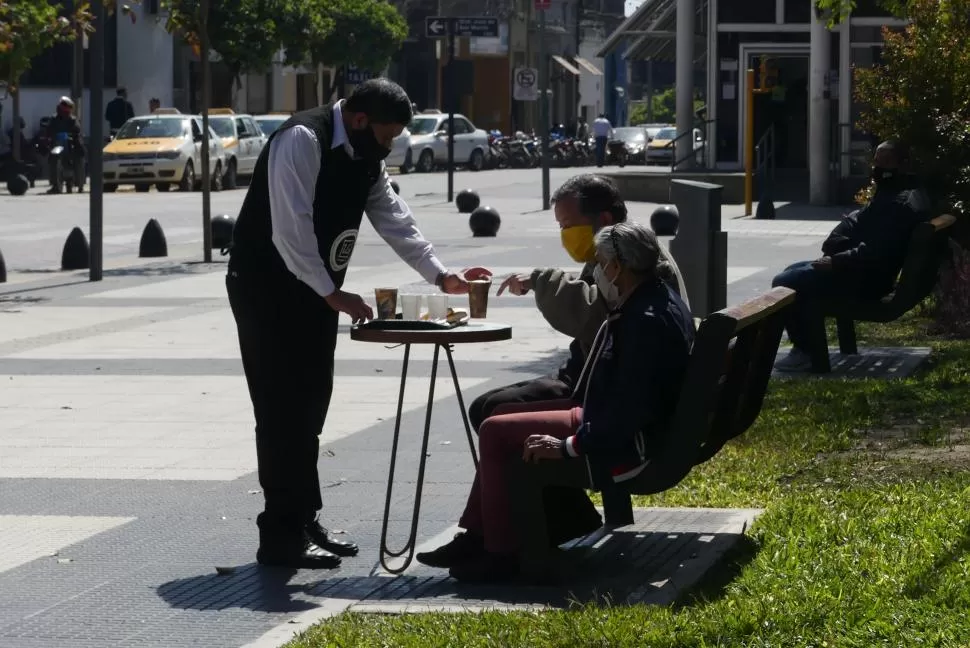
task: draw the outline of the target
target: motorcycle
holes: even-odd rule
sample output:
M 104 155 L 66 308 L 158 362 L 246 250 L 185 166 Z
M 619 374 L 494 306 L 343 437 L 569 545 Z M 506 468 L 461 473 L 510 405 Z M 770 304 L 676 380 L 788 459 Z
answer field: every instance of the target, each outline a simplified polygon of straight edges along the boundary
M 52 146 L 49 153 L 49 157 L 52 176 L 50 179 L 51 187 L 60 189 L 63 184 L 63 190 L 70 194 L 76 187 L 79 193 L 83 191 L 84 181 L 83 161 L 75 153 L 73 144 L 67 132 L 59 132 L 54 135 Z
M 629 157 L 629 152 L 625 141 L 621 140 L 610 140 L 607 144 L 607 159 L 608 163 L 612 163 L 618 165 L 619 167 L 623 167 L 628 163 Z

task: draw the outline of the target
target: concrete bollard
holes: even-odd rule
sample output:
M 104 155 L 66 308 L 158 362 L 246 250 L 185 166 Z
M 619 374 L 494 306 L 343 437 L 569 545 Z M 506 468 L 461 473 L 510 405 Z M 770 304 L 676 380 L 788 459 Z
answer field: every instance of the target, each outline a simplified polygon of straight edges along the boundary
M 481 204 L 480 196 L 475 192 L 468 189 L 463 189 L 457 195 L 455 201 L 456 206 L 458 207 L 459 213 L 473 213 Z
M 90 268 L 90 251 L 88 242 L 84 233 L 79 227 L 75 227 L 70 233 L 66 240 L 62 253 L 61 270 L 81 270 Z
M 693 314 L 698 317 L 704 317 L 727 306 L 727 234 L 721 230 L 722 186 L 707 183 L 676 179 L 671 181 L 670 196 L 678 211 L 682 215 L 676 237 L 670 241 L 670 251 L 681 271 Z
M 672 205 L 662 205 L 655 209 L 650 218 L 650 225 L 657 236 L 676 236 L 679 225 L 679 215 L 676 207 Z
M 469 224 L 474 237 L 492 237 L 496 236 L 501 224 L 501 219 L 499 213 L 493 208 L 489 206 L 480 206 L 473 211 L 469 219 Z
M 19 174 L 15 174 L 8 179 L 7 186 L 9 193 L 14 196 L 21 196 L 26 193 L 30 185 L 30 183 L 26 176 Z
M 164 233 L 160 224 L 156 219 L 150 219 L 144 229 L 140 240 L 139 251 L 139 257 L 146 258 L 167 257 L 167 242 Z
M 235 223 L 235 219 L 225 214 L 215 216 L 211 219 L 212 249 L 226 250 L 230 248 L 232 243 L 233 231 Z

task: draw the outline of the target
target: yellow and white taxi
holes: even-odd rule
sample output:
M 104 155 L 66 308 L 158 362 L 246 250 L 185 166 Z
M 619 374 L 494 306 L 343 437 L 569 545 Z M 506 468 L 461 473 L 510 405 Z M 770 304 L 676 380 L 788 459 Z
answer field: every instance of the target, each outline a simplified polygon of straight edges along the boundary
M 103 175 L 105 192 L 113 192 L 121 185 L 134 185 L 136 191 L 147 192 L 154 183 L 158 191 L 167 191 L 175 185 L 182 191 L 192 191 L 201 188 L 201 173 L 202 125 L 200 116 L 182 114 L 173 109 L 160 109 L 153 114 L 132 118 L 123 125 L 114 138 L 103 150 Z M 210 127 L 210 173 L 212 189 L 217 191 L 222 188 L 222 177 L 225 166 L 225 154 L 221 141 Z
M 223 185 L 227 190 L 236 188 L 238 176 L 252 176 L 257 160 L 268 138 L 250 115 L 240 115 L 227 108 L 215 108 L 208 111 L 210 126 L 221 139 L 226 152 L 226 164 L 223 179 Z

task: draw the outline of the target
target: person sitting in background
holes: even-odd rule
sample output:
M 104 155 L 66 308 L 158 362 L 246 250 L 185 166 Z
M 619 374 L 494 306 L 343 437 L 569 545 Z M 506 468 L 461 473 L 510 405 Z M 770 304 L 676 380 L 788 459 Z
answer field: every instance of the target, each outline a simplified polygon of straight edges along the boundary
M 498 296 L 507 291 L 519 296 L 534 292 L 536 307 L 549 325 L 559 332 L 572 338 L 568 358 L 556 373 L 490 390 L 473 401 L 468 409 L 470 423 L 477 432 L 483 423 L 500 406 L 570 398 L 574 390 L 596 333 L 608 315 L 609 307 L 597 287 L 594 276 L 596 267 L 594 237 L 601 228 L 627 221 L 627 208 L 616 185 L 603 175 L 583 174 L 567 180 L 552 196 L 555 217 L 559 226 L 561 243 L 574 262 L 585 264 L 578 276 L 558 268 L 537 268 L 529 272 L 508 276 L 498 288 Z M 551 487 L 546 490 L 545 505 L 551 538 L 557 545 L 582 536 L 600 527 L 603 520 L 582 488 Z M 686 293 L 680 273 L 665 247 L 661 246 L 663 277 L 686 302 Z
M 687 306 L 661 277 L 663 273 L 660 242 L 649 228 L 636 223 L 620 223 L 601 228 L 595 238 L 595 282 L 611 313 L 601 326 L 571 399 L 536 403 L 519 411 L 489 417 L 481 427 L 479 466 L 459 525 L 465 530 L 444 546 L 416 557 L 425 565 L 450 569 L 450 576 L 465 582 L 501 581 L 516 577 L 518 570 L 519 529 L 514 528 L 510 508 L 512 494 L 506 481 L 507 464 L 518 455 L 526 461 L 586 461 L 595 488 L 626 481 L 639 474 L 660 443 L 677 403 L 695 334 L 694 322 Z
M 872 175 L 875 191 L 869 203 L 862 208 L 847 215 L 822 244 L 822 257 L 813 261 L 804 261 L 791 265 L 773 279 L 772 286 L 784 286 L 796 291 L 795 305 L 787 311 L 786 328 L 792 347 L 790 352 L 775 363 L 778 370 L 795 372 L 810 370 L 812 353 L 822 351 L 812 346 L 825 343 L 824 338 L 815 339 L 815 333 L 822 330 L 820 300 L 831 299 L 876 300 L 891 292 L 904 262 L 910 238 L 916 225 L 926 220 L 930 208 L 925 194 L 904 171 L 905 154 L 897 141 L 885 141 L 877 147 L 873 160 Z

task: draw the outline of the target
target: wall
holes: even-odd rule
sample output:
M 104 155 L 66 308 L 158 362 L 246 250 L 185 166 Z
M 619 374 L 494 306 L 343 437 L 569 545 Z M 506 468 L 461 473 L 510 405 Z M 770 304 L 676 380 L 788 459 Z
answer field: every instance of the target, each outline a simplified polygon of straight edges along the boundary
M 174 38 L 164 28 L 157 15 L 148 14 L 146 6 L 133 3 L 131 9 L 135 16 L 135 21 L 124 19 L 118 21 L 117 35 L 119 56 L 117 66 L 118 84 L 127 88 L 129 100 L 133 106 L 136 114 L 147 114 L 149 100 L 156 96 L 163 106 L 173 106 Z
M 586 107 L 587 117 L 590 122 L 598 115 L 604 111 L 604 76 L 594 75 L 580 67 L 582 73 L 580 79 L 580 93 L 579 104 L 581 108 Z M 589 61 L 602 72 L 605 66 L 605 60 L 601 58 L 596 58 L 596 54 L 604 41 L 587 39 L 580 43 L 580 56 Z

